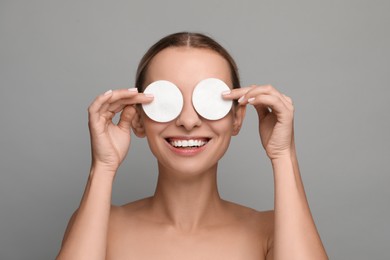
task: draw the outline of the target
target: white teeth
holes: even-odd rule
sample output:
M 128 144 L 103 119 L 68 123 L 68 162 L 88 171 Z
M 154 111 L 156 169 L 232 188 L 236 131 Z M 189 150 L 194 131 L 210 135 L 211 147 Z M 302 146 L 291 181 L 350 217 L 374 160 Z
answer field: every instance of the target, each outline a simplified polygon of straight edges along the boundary
M 208 141 L 198 140 L 194 140 L 190 139 L 192 140 L 178 140 L 170 141 L 170 144 L 175 147 L 195 147 L 193 146 L 199 147 L 204 146 L 207 142 Z

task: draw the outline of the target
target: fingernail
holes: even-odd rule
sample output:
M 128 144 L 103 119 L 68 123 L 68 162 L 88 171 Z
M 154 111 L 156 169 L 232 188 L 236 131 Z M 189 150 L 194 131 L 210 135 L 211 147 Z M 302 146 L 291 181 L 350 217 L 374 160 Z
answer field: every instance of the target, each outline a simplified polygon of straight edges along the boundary
M 107 91 L 103 94 L 106 95 L 113 93 L 112 92 L 111 88 L 110 90 Z
M 138 92 L 138 89 L 133 87 L 134 88 L 129 88 L 128 91 L 133 92 Z
M 224 95 L 227 95 L 231 93 L 231 91 L 229 90 L 228 91 L 224 91 L 220 94 Z
M 251 103 L 256 99 L 253 97 L 251 98 L 250 99 L 249 97 L 248 102 Z
M 145 93 L 143 94 L 147 97 L 154 97 L 154 95 L 150 93 Z
M 244 96 L 243 96 L 239 98 L 238 101 L 240 103 L 244 100 Z

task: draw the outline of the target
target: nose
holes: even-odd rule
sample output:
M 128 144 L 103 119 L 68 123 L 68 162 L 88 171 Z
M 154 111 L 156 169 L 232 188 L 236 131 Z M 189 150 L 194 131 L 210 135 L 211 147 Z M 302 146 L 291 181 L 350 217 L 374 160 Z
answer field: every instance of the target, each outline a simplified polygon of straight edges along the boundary
M 202 121 L 200 117 L 195 110 L 195 108 L 193 107 L 191 99 L 186 99 L 188 100 L 184 100 L 183 105 L 182 111 L 176 119 L 176 126 L 180 127 L 184 127 L 187 131 L 191 131 L 193 128 L 198 127 L 201 125 Z

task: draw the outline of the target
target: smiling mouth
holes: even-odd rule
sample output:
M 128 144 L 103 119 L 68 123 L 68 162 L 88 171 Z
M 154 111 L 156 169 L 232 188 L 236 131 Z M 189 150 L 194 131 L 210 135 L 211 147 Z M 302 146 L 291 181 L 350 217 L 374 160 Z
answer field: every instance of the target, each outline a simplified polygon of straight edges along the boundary
M 199 148 L 204 146 L 209 142 L 210 138 L 204 138 L 188 139 L 168 138 L 166 140 L 169 144 L 175 148 L 182 149 L 194 149 Z

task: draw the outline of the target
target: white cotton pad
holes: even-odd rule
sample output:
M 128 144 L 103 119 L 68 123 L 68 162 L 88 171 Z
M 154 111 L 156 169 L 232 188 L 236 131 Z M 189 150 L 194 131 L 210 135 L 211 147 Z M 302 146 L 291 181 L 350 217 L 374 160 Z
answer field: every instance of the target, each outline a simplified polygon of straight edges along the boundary
M 198 113 L 203 117 L 209 120 L 217 120 L 221 119 L 226 116 L 229 112 L 232 106 L 232 100 L 224 100 L 222 97 L 222 92 L 231 90 L 226 84 L 226 83 L 221 80 L 214 78 L 209 78 L 203 80 L 198 83 L 193 92 L 192 98 L 192 102 L 194 107 Z
M 153 94 L 154 98 L 152 102 L 147 104 L 142 104 L 143 109 L 149 118 L 155 121 L 160 122 L 168 122 L 176 118 L 180 113 L 182 109 L 183 105 L 183 97 L 180 91 L 175 84 L 168 81 L 163 80 L 159 80 L 152 83 L 145 88 L 144 93 L 148 93 Z

